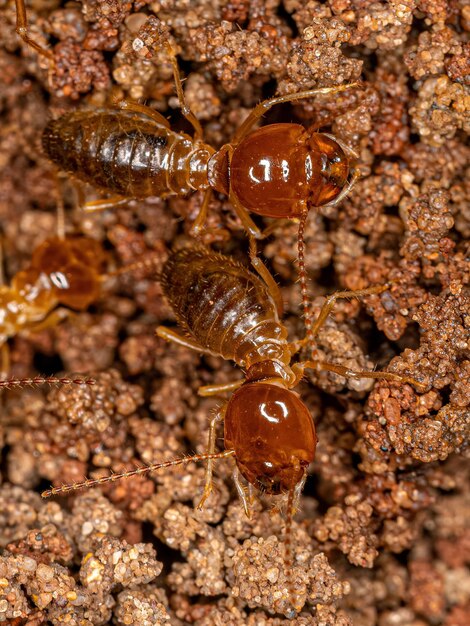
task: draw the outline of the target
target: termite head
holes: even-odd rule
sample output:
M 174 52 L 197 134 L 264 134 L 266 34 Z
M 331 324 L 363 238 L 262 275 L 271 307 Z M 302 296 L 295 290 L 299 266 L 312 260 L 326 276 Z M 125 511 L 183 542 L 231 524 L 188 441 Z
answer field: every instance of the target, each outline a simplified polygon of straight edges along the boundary
M 226 193 L 233 193 L 238 201 L 249 211 L 268 217 L 282 218 L 299 217 L 305 208 L 319 207 L 334 200 L 348 183 L 350 160 L 340 145 L 334 138 L 296 124 L 270 124 L 251 133 L 246 137 L 231 151 L 230 146 L 225 146 L 214 156 L 209 164 L 209 172 L 210 184 L 215 188 Z
M 317 440 L 313 420 L 308 409 L 296 393 L 276 384 L 266 383 L 247 383 L 234 393 L 228 403 L 225 418 L 225 448 L 235 450 L 235 457 L 239 470 L 249 483 L 270 494 L 277 494 L 291 491 L 303 478 L 306 468 L 313 459 Z

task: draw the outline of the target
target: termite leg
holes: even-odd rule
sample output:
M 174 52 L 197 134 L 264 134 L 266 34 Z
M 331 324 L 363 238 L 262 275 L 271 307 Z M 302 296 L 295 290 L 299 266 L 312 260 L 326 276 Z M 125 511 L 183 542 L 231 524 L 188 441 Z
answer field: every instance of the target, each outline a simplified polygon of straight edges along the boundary
M 124 266 L 118 269 L 105 274 L 100 275 L 103 282 L 111 278 L 119 276 L 133 272 L 141 270 L 147 270 L 151 269 L 160 264 L 161 260 L 160 256 L 156 254 L 154 255 Z
M 22 38 L 24 42 L 36 51 L 36 52 L 52 61 L 53 59 L 53 55 L 50 50 L 46 49 L 29 36 L 28 31 L 28 24 L 25 4 L 25 0 L 15 0 L 16 8 L 16 33 Z
M 133 102 L 126 100 L 121 100 L 116 104 L 120 109 L 138 113 L 150 118 L 158 124 L 170 129 L 170 124 L 168 120 L 161 114 L 157 111 L 145 105 Z
M 72 311 L 62 307 L 54 310 L 49 314 L 41 321 L 27 326 L 25 330 L 35 333 L 55 327 L 59 324 L 65 319 L 74 315 Z
M 261 231 L 258 227 L 253 221 L 249 215 L 247 210 L 243 206 L 236 197 L 234 193 L 229 193 L 229 199 L 231 202 L 237 215 L 242 223 L 244 228 L 250 236 L 257 240 L 263 239 L 263 235 Z
M 86 212 L 90 212 L 103 211 L 108 209 L 112 209 L 126 204 L 133 199 L 131 198 L 123 198 L 120 196 L 112 196 L 107 198 L 96 200 L 84 203 L 81 209 Z
M 245 383 L 245 379 L 240 380 L 229 383 L 217 385 L 211 385 L 203 386 L 199 387 L 198 391 L 198 395 L 204 397 L 209 397 L 219 395 L 223 393 L 229 392 L 233 392 L 239 388 Z
M 176 332 L 164 326 L 159 326 L 156 330 L 156 335 L 165 340 L 169 342 L 173 342 L 179 345 L 196 351 L 200 353 L 207 354 L 213 354 L 210 350 L 206 349 L 201 346 L 196 342 L 187 337 L 182 336 Z
M 316 337 L 320 329 L 324 324 L 327 318 L 330 314 L 335 304 L 338 299 L 358 298 L 360 297 L 382 293 L 390 288 L 390 284 L 388 283 L 384 285 L 375 285 L 361 290 L 339 291 L 332 294 L 327 297 L 313 326 L 312 331 L 313 337 Z
M 230 143 L 234 146 L 238 145 L 251 130 L 255 123 L 270 109 L 274 106 L 282 103 L 299 101 L 320 94 L 337 93 L 359 85 L 359 82 L 332 87 L 316 88 L 275 97 L 265 100 L 255 106 L 248 116 L 238 129 Z
M 197 216 L 190 229 L 190 234 L 194 237 L 198 237 L 207 219 L 208 210 L 209 206 L 212 196 L 212 189 L 208 188 L 204 193 L 203 201 Z
M 251 513 L 250 506 L 252 503 L 250 499 L 250 494 L 247 495 L 245 488 L 242 483 L 240 479 L 240 473 L 236 465 L 232 473 L 232 478 L 238 495 L 243 505 L 247 518 L 251 519 Z
M 339 365 L 323 361 L 308 361 L 302 364 L 307 368 L 333 372 L 346 378 L 352 378 L 357 379 L 364 378 L 388 380 L 393 382 L 404 383 L 409 383 L 417 387 L 421 390 L 425 389 L 427 386 L 411 377 L 401 375 L 390 372 L 352 370 L 344 366 Z
M 10 358 L 10 351 L 8 343 L 4 342 L 1 347 L 1 361 L 0 380 L 6 380 L 10 372 L 11 365 Z
M 217 426 L 224 418 L 226 410 L 226 404 L 220 408 L 210 422 L 209 434 L 207 454 L 211 455 L 215 453 L 216 435 L 216 430 Z M 205 485 L 202 497 L 197 506 L 198 511 L 202 509 L 207 499 L 211 494 L 213 486 L 212 480 L 213 474 L 213 459 L 209 458 L 207 462 L 205 476 Z
M 252 265 L 264 281 L 275 304 L 280 317 L 282 317 L 284 308 L 283 305 L 282 294 L 280 289 L 274 278 L 264 263 L 257 255 L 257 247 L 256 240 L 250 236 L 250 241 L 249 254 Z
M 234 194 L 230 192 L 229 198 L 234 208 L 235 212 L 241 221 L 244 228 L 251 237 L 257 240 L 262 240 L 270 236 L 275 229 L 279 227 L 280 224 L 292 221 L 283 218 L 277 219 L 266 228 L 267 229 L 262 230 L 257 226 L 251 218 L 247 210 L 240 202 Z
M 174 51 L 169 43 L 167 43 L 167 47 L 172 65 L 175 85 L 180 108 L 183 115 L 194 128 L 194 139 L 201 140 L 203 136 L 203 131 L 200 123 L 186 102 L 179 71 L 177 59 Z
M 57 199 L 56 203 L 57 207 L 56 212 L 56 221 L 57 235 L 59 239 L 64 240 L 65 238 L 66 225 L 65 224 L 65 211 L 64 206 L 63 195 L 59 186 L 59 179 L 56 179 L 57 183 L 56 187 L 57 193 Z

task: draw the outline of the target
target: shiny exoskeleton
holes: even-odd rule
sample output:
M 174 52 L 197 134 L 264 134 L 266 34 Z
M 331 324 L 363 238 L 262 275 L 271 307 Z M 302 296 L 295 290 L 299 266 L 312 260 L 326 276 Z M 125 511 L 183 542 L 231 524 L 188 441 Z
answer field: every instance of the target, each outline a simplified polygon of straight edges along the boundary
M 307 368 L 331 371 L 344 376 L 378 378 L 417 383 L 411 379 L 387 372 L 356 372 L 345 367 L 323 361 L 292 362 L 292 358 L 307 340 L 288 343 L 286 329 L 279 317 L 278 295 L 273 292 L 274 281 L 264 281 L 233 259 L 201 247 L 189 247 L 174 252 L 167 261 L 160 276 L 162 288 L 185 334 L 181 335 L 171 329 L 162 326 L 157 329 L 157 336 L 202 353 L 219 355 L 236 362 L 245 372 L 243 379 L 232 383 L 200 388 L 199 393 L 206 396 L 232 391 L 232 395 L 211 420 L 207 453 L 151 464 L 108 476 L 51 488 L 42 495 L 49 496 L 101 484 L 195 461 L 205 461 L 207 465 L 205 489 L 199 508 L 211 493 L 213 464 L 216 459 L 234 457 L 236 465 L 233 476 L 236 487 L 248 514 L 249 504 L 239 473 L 251 485 L 272 494 L 287 493 L 287 510 L 285 540 L 285 561 L 289 592 L 288 604 L 282 609 L 291 617 L 304 605 L 293 588 L 291 576 L 292 562 L 290 536 L 293 514 L 305 480 L 308 466 L 314 458 L 317 440 L 314 423 L 309 409 L 294 390 Z M 307 341 L 316 335 L 332 308 L 335 298 L 330 297 L 325 303 Z M 356 292 L 340 292 L 336 298 L 382 293 L 388 286 L 379 286 Z M 216 427 L 224 419 L 224 451 L 216 452 Z M 262 266 L 261 275 L 264 279 L 266 268 Z
M 286 329 L 279 319 L 276 307 L 267 287 L 260 278 L 229 258 L 203 249 L 188 248 L 173 254 L 165 265 L 161 279 L 162 288 L 181 326 L 204 352 L 208 351 L 234 361 L 245 370 L 245 382 L 231 397 L 225 410 L 225 448 L 233 451 L 240 473 L 252 484 L 270 493 L 292 490 L 301 480 L 307 467 L 314 457 L 316 442 L 315 428 L 309 410 L 291 388 L 297 384 L 299 378 L 290 366 L 293 348 L 288 342 Z M 157 333 L 167 338 L 166 329 L 159 329 Z
M 306 129 L 296 124 L 272 124 L 257 130 L 253 129 L 258 120 L 274 105 L 297 101 L 320 94 L 335 94 L 358 85 L 353 84 L 307 90 L 268 99 L 256 106 L 236 131 L 230 142 L 217 150 L 203 141 L 201 125 L 186 103 L 175 54 L 165 35 L 158 33 L 159 44 L 167 50 L 172 64 L 175 85 L 182 113 L 194 128 L 194 137 L 171 130 L 167 121 L 160 113 L 143 105 L 126 101 L 120 103 L 121 110 L 101 109 L 86 111 L 72 111 L 49 123 L 43 133 L 43 148 L 48 157 L 61 169 L 77 178 L 115 196 L 106 200 L 87 203 L 88 210 L 107 208 L 134 198 L 181 196 L 199 190 L 206 192 L 200 211 L 192 227 L 193 234 L 199 233 L 205 222 L 212 189 L 228 195 L 244 227 L 252 237 L 261 238 L 263 234 L 249 216 L 249 212 L 268 217 L 281 218 L 301 217 L 309 209 L 338 203 L 349 192 L 358 176 L 357 170 L 352 166 L 357 157 L 353 151 L 332 135 L 318 133 L 316 126 Z M 30 47 L 54 64 L 54 55 L 29 36 L 24 0 L 16 0 L 17 14 L 17 32 Z
M 186 195 L 191 192 L 216 190 L 228 195 L 243 224 L 250 234 L 258 238 L 261 234 L 246 211 L 267 217 L 284 218 L 300 217 L 303 211 L 336 203 L 345 196 L 352 186 L 356 176 L 351 177 L 351 152 L 338 140 L 327 134 L 318 133 L 315 127 L 307 129 L 297 124 L 272 124 L 248 133 L 249 127 L 217 151 L 199 138 L 173 131 L 143 111 L 145 107 L 138 111 L 104 109 L 70 112 L 48 123 L 43 133 L 42 143 L 46 155 L 63 170 L 81 180 L 122 198 L 143 198 L 154 196 Z M 307 96 L 300 93 L 262 103 L 263 113 L 277 101 L 295 100 Z M 193 226 L 198 233 L 205 220 L 209 196 Z M 100 207 L 99 203 L 89 203 L 91 209 Z M 307 95 L 320 91 L 332 90 L 311 90 Z M 338 92 L 348 86 L 334 88 Z
M 130 198 L 144 198 L 150 196 L 166 197 L 171 194 L 184 195 L 196 189 L 205 189 L 209 186 L 207 172 L 208 162 L 215 150 L 183 133 L 176 133 L 142 114 L 110 109 L 89 111 L 73 111 L 49 122 L 43 131 L 42 142 L 46 155 L 63 170 L 99 188 Z
M 47 239 L 33 252 L 29 266 L 19 272 L 13 277 L 9 286 L 4 285 L 0 286 L 0 346 L 4 345 L 7 340 L 22 331 L 43 328 L 54 323 L 53 312 L 60 305 L 76 310 L 84 310 L 99 297 L 102 282 L 101 271 L 105 257 L 102 248 L 96 241 L 83 237 L 69 237 L 62 239 L 58 237 L 52 237 Z

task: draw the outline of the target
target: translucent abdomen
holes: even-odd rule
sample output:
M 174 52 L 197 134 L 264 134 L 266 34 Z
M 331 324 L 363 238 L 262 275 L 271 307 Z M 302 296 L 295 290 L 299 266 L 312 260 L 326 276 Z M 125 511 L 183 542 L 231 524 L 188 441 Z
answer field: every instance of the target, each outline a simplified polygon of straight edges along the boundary
M 207 162 L 213 152 L 208 146 L 195 142 L 187 135 L 176 133 L 150 119 L 129 112 L 106 110 L 72 112 L 50 122 L 43 132 L 42 143 L 47 156 L 63 170 L 92 185 L 126 197 L 141 198 L 151 196 L 184 195 L 192 190 L 207 187 Z
M 20 332 L 25 330 L 44 319 L 49 312 L 57 305 L 58 301 L 50 287 L 40 278 L 29 271 L 17 273 L 19 283 L 26 279 L 32 288 L 25 290 L 16 290 L 16 283 L 9 287 L 3 285 L 0 289 L 0 345 Z
M 248 367 L 255 362 L 271 358 L 278 358 L 285 349 L 287 333 L 285 328 L 279 320 L 275 305 L 262 281 L 240 264 L 225 256 L 200 248 L 185 248 L 174 253 L 164 266 L 161 279 L 162 288 L 180 324 L 201 346 L 236 362 L 241 366 Z

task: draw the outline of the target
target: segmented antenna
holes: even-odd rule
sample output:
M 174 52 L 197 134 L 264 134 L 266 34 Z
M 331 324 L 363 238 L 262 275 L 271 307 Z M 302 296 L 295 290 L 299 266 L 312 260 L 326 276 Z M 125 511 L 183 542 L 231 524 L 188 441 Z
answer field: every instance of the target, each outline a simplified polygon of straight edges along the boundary
M 128 470 L 120 473 L 114 473 L 109 476 L 94 479 L 88 478 L 82 481 L 51 488 L 42 492 L 41 497 L 46 498 L 55 495 L 62 494 L 107 483 L 114 482 L 118 480 L 146 474 L 162 468 L 185 464 L 192 462 L 219 459 L 235 455 L 235 450 L 225 450 L 218 453 L 199 454 L 171 460 L 161 463 L 145 465 L 132 470 Z
M 305 242 L 304 237 L 306 222 L 308 215 L 308 209 L 304 206 L 300 218 L 298 233 L 298 240 L 297 244 L 298 250 L 298 269 L 304 319 L 304 321 L 306 332 L 306 339 L 310 346 L 314 346 L 314 335 L 313 328 L 314 322 L 309 300 L 307 286 L 307 273 L 305 265 Z
M 51 385 L 68 385 L 72 384 L 81 385 L 94 385 L 96 380 L 89 378 L 73 378 L 49 376 L 46 377 L 36 376 L 37 377 L 17 379 L 13 378 L 12 379 L 0 380 L 0 388 L 11 389 L 15 388 L 34 387 L 44 384 Z

